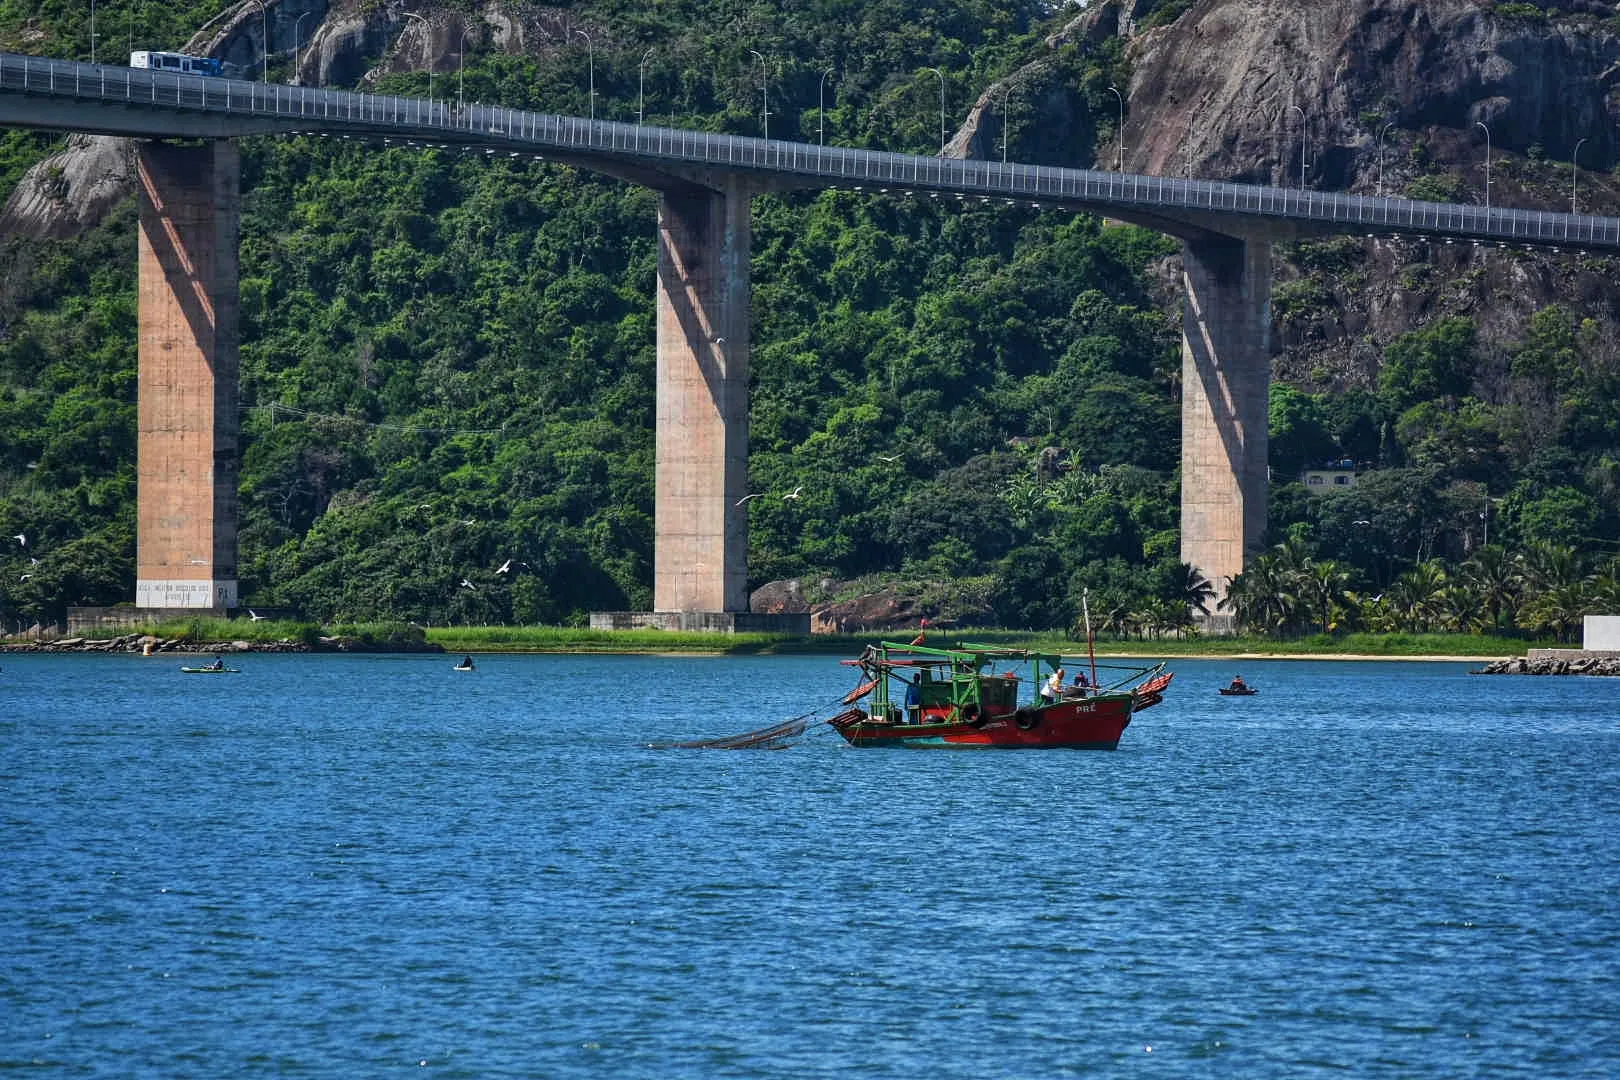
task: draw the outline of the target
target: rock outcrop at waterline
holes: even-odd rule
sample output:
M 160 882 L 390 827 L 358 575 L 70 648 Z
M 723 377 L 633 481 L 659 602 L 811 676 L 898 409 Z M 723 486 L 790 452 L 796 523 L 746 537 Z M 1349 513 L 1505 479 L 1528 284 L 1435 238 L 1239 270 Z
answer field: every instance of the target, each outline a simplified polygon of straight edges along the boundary
M 1602 655 L 1572 651 L 1567 655 L 1534 655 L 1494 661 L 1472 674 L 1568 675 L 1620 676 L 1620 655 L 1612 654 Z
M 312 643 L 287 639 L 264 641 L 231 640 L 210 642 L 162 638 L 151 635 L 131 634 L 108 638 L 74 637 L 0 641 L 0 653 L 103 653 L 148 655 L 167 654 L 194 654 L 213 655 L 249 653 L 444 653 L 444 648 L 434 642 L 398 640 L 377 641 L 343 636 L 321 636 Z

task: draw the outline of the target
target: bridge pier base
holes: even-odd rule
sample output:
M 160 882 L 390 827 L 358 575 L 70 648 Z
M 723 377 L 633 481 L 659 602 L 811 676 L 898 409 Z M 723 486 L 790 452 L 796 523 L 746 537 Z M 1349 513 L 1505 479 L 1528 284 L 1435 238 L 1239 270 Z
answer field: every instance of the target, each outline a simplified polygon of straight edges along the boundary
M 660 190 L 658 216 L 657 342 L 654 607 L 658 612 L 739 612 L 747 610 L 747 507 L 737 505 L 747 492 L 749 340 L 749 263 L 751 251 L 751 191 L 740 177 L 731 176 L 716 190 L 694 186 Z
M 138 277 L 137 607 L 223 610 L 237 606 L 238 418 L 238 315 L 239 153 L 233 141 L 213 140 L 198 148 L 139 142 L 136 150 L 139 206 Z
M 1216 589 L 1215 602 L 1224 599 L 1230 579 L 1244 571 L 1248 557 L 1260 548 L 1266 528 L 1269 479 L 1267 466 L 1270 363 L 1270 244 L 1263 239 L 1222 239 L 1183 242 L 1185 296 L 1182 381 L 1181 560 L 1198 568 Z M 1206 629 L 1229 633 L 1233 619 L 1213 606 Z

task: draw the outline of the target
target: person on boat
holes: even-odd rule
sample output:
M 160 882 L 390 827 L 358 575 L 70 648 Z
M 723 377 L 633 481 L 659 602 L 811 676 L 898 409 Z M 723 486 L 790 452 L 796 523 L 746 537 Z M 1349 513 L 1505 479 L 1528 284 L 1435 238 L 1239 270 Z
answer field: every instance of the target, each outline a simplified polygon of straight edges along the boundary
M 1060 667 L 1055 669 L 1043 685 L 1040 694 L 1043 702 L 1049 704 L 1058 700 L 1063 695 L 1065 670 Z
M 466 655 L 458 666 L 460 669 L 472 669 L 474 666 L 474 662 L 470 655 Z
M 210 670 L 220 671 L 224 668 L 222 657 L 216 656 L 212 662 L 208 666 Z
M 1086 696 L 1090 689 L 1089 681 L 1084 671 L 1076 672 L 1073 682 L 1072 691 L 1074 696 L 1081 697 Z
M 1248 688 L 1241 675 L 1235 675 L 1232 680 L 1229 689 L 1237 691 L 1246 691 Z
M 906 684 L 904 703 L 904 717 L 906 723 L 920 723 L 921 699 L 920 681 L 921 677 L 920 673 Z

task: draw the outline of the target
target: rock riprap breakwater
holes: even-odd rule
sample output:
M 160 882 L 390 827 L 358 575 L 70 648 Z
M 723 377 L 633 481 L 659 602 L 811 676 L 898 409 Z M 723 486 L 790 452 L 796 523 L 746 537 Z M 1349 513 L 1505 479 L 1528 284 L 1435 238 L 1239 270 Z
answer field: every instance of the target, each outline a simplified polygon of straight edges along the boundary
M 1620 655 L 1600 656 L 1576 652 L 1569 656 L 1558 656 L 1532 655 L 1528 657 L 1509 658 L 1493 662 L 1473 674 L 1563 675 L 1620 676 Z
M 150 654 L 164 653 L 187 654 L 359 652 L 403 652 L 444 653 L 443 646 L 426 642 L 370 641 L 361 638 L 321 636 L 314 643 L 284 639 L 268 641 L 229 640 L 217 641 L 201 641 L 162 638 L 150 635 L 122 635 L 109 638 L 73 637 L 0 641 L 0 652 L 23 653 L 119 653 Z

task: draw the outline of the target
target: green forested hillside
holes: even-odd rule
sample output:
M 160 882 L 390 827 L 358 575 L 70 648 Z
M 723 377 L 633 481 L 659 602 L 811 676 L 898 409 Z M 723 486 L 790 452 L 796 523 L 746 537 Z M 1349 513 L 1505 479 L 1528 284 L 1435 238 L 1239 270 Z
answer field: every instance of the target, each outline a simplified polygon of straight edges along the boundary
M 650 192 L 557 164 L 300 137 L 243 142 L 241 589 L 247 602 L 328 619 L 407 618 L 431 623 L 578 622 L 591 610 L 649 607 L 652 554 L 654 199 Z M 1176 246 L 1155 234 L 1082 216 L 841 192 L 758 197 L 754 215 L 751 491 L 805 494 L 750 502 L 750 580 L 903 582 L 943 615 L 1029 627 L 1072 626 L 1082 588 L 1102 620 L 1157 632 L 1181 622 L 1208 587 L 1178 561 L 1179 312 L 1160 284 Z M 1238 613 L 1255 629 L 1520 624 L 1565 633 L 1614 583 L 1594 575 L 1619 532 L 1620 418 L 1614 343 L 1553 307 L 1526 341 L 1482 343 L 1468 318 L 1419 326 L 1389 349 L 1377 387 L 1329 396 L 1276 384 L 1272 402 L 1274 552 L 1233 588 Z M 759 52 L 768 58 L 769 133 L 926 153 L 938 148 L 940 69 L 953 127 L 971 99 L 1016 70 L 1043 112 L 1013 113 L 1009 150 L 1018 159 L 1083 164 L 1113 137 L 1112 85 L 1126 77 L 1118 43 L 1048 45 L 1045 36 L 1067 16 L 1036 3 L 806 1 L 792 5 L 590 3 L 569 10 L 593 35 L 598 115 L 753 134 L 761 129 Z M 128 205 L 79 239 L 43 244 L 5 238 L 0 326 L 0 532 L 26 536 L 0 549 L 0 623 L 25 624 L 74 604 L 125 601 L 133 594 L 134 212 Z M 464 75 L 468 99 L 582 114 L 588 109 L 584 50 L 552 48 L 524 58 L 470 50 Z M 4 47 L 86 57 L 87 42 L 59 32 L 25 43 L 18 20 L 63 27 L 65 11 L 0 6 Z M 1352 492 L 1310 498 L 1294 478 L 1300 466 L 1343 456 L 1378 467 Z M 1295 265 L 1339 273 L 1358 256 L 1327 243 L 1288 251 Z M 46 141 L 11 134 L 4 161 L 34 160 Z M 426 74 L 385 76 L 381 91 L 426 94 Z M 176 46 L 192 29 L 177 11 L 152 32 Z M 1482 559 L 1500 561 L 1498 598 L 1481 599 Z M 130 17 L 111 2 L 99 18 Z

